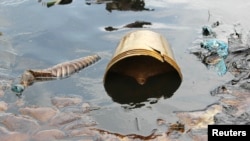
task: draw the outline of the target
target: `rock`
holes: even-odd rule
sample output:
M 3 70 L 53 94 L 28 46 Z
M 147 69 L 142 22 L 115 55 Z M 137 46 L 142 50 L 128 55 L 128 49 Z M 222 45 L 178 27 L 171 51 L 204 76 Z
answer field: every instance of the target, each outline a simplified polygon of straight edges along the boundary
M 66 112 L 68 113 L 60 113 L 56 116 L 51 119 L 50 124 L 50 125 L 59 126 L 63 126 L 67 124 L 77 120 L 81 118 L 82 117 L 78 114 L 72 113 Z
M 7 135 L 1 136 L 1 141 L 30 141 L 29 135 L 21 133 L 20 133 L 15 132 L 11 133 Z
M 1 136 L 0 140 L 3 141 L 29 141 L 29 136 L 26 134 L 21 133 L 13 132 L 8 131 L 6 128 L 0 126 L 0 138 Z
M 36 121 L 28 117 L 25 117 L 21 115 L 8 114 L 4 114 L 6 115 L 0 116 L 0 123 L 4 125 L 9 131 L 13 131 L 23 133 L 32 133 L 39 129 L 40 127 Z
M 24 106 L 25 102 L 24 99 L 17 99 L 15 103 L 15 106 L 19 107 Z
M 0 112 L 6 111 L 8 108 L 8 104 L 3 101 L 0 101 Z
M 72 130 L 69 132 L 70 136 L 94 136 L 96 133 L 87 128 L 82 128 L 84 129 L 80 128 L 82 129 L 76 129 Z
M 83 113 L 87 113 L 94 110 L 98 110 L 101 108 L 97 106 L 92 106 L 88 103 L 83 103 L 82 105 L 82 109 Z
M 49 107 L 33 107 L 35 108 L 29 107 L 24 107 L 26 108 L 22 108 L 19 110 L 21 114 L 30 116 L 36 119 L 37 120 L 44 122 L 48 121 L 49 120 L 57 114 L 57 110 L 54 109 Z
M 36 141 L 47 141 L 61 139 L 65 137 L 65 133 L 60 130 L 56 129 L 52 129 L 50 130 L 44 130 L 40 131 L 34 135 L 32 137 L 33 140 Z
M 0 87 L 0 97 L 4 96 L 4 92 Z
M 51 101 L 53 105 L 59 108 L 62 108 L 68 106 L 76 105 L 82 102 L 82 99 L 81 98 L 73 97 L 53 97 Z
M 66 131 L 71 130 L 78 129 L 88 127 L 92 127 L 98 124 L 97 123 L 97 122 L 92 119 L 92 118 L 88 116 L 83 116 L 85 117 L 80 117 L 82 118 L 71 122 L 68 124 L 64 126 L 64 130 L 68 130 Z

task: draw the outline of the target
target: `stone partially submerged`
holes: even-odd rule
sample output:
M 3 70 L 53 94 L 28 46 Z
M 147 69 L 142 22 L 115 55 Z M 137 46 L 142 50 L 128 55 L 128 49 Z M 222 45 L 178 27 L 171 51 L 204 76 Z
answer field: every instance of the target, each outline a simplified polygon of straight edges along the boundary
M 46 122 L 56 115 L 57 114 L 57 110 L 53 108 L 49 107 L 24 107 L 26 108 L 22 108 L 18 111 L 23 115 L 27 115 L 32 117 L 37 120 L 42 122 Z

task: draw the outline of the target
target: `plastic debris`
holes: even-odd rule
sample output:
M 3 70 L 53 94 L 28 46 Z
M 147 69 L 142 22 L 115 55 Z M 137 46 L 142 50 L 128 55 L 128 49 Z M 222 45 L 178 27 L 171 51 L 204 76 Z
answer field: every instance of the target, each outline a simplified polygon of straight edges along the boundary
M 204 36 L 208 36 L 213 34 L 213 33 L 212 29 L 208 26 L 203 26 L 202 29 L 202 35 Z
M 216 39 L 210 39 L 201 43 L 201 47 L 208 50 L 210 53 L 210 55 L 206 57 L 205 63 L 211 68 L 212 66 L 216 70 L 218 75 L 221 76 L 225 75 L 227 71 L 227 68 L 224 60 L 228 55 L 228 47 L 227 43 L 224 42 Z
M 212 52 L 216 52 L 220 57 L 226 58 L 228 54 L 228 47 L 227 43 L 224 42 L 216 39 L 210 39 L 201 43 L 201 47 L 207 49 Z
M 215 66 L 215 70 L 216 70 L 218 75 L 221 76 L 225 75 L 227 71 L 227 69 L 224 59 L 221 59 Z
M 25 88 L 29 86 L 38 81 L 44 81 L 60 79 L 66 78 L 86 67 L 96 62 L 101 59 L 98 55 L 91 55 L 93 56 L 88 56 L 77 59 L 70 61 L 61 63 L 49 68 L 40 70 L 27 70 L 23 73 L 20 81 L 19 84 L 14 84 L 11 88 L 11 90 L 19 95 L 21 95 Z

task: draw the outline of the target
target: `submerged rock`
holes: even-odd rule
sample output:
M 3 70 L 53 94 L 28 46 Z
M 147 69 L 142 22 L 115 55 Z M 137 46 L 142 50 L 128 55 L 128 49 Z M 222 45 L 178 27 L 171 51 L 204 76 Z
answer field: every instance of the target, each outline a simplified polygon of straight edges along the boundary
M 75 136 L 73 137 L 78 136 L 87 136 L 91 138 L 92 140 L 93 136 L 95 136 L 96 133 L 91 130 L 92 129 L 86 128 L 82 128 L 80 129 L 74 129 L 69 131 L 68 134 L 71 136 Z
M 78 114 L 67 112 L 65 113 L 60 113 L 51 119 L 50 124 L 50 125 L 57 126 L 63 126 L 67 124 L 80 119 L 82 117 Z
M 65 137 L 66 135 L 65 133 L 60 130 L 56 129 L 51 129 L 49 130 L 43 130 L 38 132 L 32 136 L 32 140 L 37 141 L 48 141 L 61 139 Z
M 6 111 L 8 108 L 8 104 L 6 102 L 2 101 L 0 101 L 0 112 Z
M 63 129 L 67 131 L 75 129 L 79 129 L 87 127 L 93 127 L 98 124 L 97 123 L 96 121 L 95 121 L 91 118 L 87 116 L 83 117 L 80 119 L 73 121 L 66 125 L 65 125 Z
M 10 131 L 24 133 L 32 133 L 36 131 L 40 128 L 39 124 L 34 120 L 30 118 L 22 116 L 23 115 L 5 114 L 7 115 L 0 116 L 0 123 L 2 124 Z
M 44 122 L 46 122 L 56 115 L 57 114 L 57 110 L 54 109 L 49 107 L 24 107 L 26 108 L 22 108 L 19 110 L 21 114 L 30 116 L 37 120 Z
M 12 133 L 5 135 L 1 136 L 1 141 L 30 141 L 30 139 L 29 135 L 23 133 L 13 132 Z
M 5 128 L 0 126 L 0 140 L 3 141 L 30 141 L 29 135 L 28 135 L 24 133 L 13 132 L 9 131 Z
M 62 108 L 68 106 L 76 105 L 81 103 L 82 101 L 82 99 L 77 97 L 53 97 L 51 101 L 53 105 L 59 108 Z

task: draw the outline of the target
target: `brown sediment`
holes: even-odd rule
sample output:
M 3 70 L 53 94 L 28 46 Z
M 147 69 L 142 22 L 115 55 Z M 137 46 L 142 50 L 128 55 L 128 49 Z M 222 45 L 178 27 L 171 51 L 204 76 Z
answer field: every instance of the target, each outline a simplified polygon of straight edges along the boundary
M 166 134 L 168 135 L 175 131 L 177 131 L 183 133 L 185 132 L 185 125 L 179 122 L 173 124 L 172 125 L 171 123 Z

